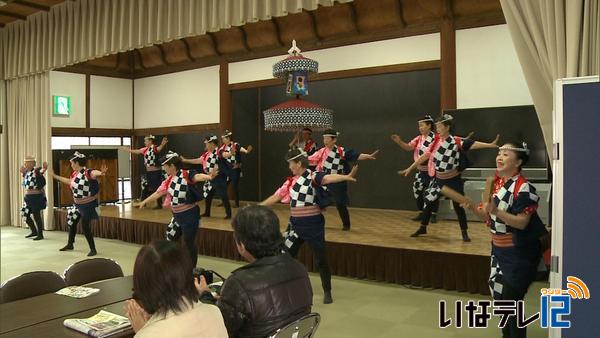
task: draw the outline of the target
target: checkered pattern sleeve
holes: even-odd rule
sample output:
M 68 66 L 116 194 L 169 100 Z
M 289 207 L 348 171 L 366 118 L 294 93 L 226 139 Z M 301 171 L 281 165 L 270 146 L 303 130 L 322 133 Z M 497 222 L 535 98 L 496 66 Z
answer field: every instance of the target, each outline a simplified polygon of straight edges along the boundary
M 528 182 L 524 182 L 519 188 L 519 191 L 513 204 L 512 211 L 515 214 L 525 213 L 526 214 L 532 214 L 537 210 L 538 206 L 539 197 L 536 193 L 535 187 Z
M 361 153 L 359 153 L 352 149 L 344 148 L 344 159 L 347 161 L 352 161 L 350 162 L 357 161 L 360 154 Z

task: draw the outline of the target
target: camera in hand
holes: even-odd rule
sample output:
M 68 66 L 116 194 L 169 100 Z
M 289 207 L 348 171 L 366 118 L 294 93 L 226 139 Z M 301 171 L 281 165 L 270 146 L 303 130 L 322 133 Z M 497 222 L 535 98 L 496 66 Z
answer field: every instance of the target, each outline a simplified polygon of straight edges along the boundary
M 214 272 L 210 270 L 208 270 L 201 268 L 194 268 L 193 272 L 193 276 L 199 280 L 202 275 L 205 279 L 206 283 L 209 284 L 213 283 L 214 279 Z

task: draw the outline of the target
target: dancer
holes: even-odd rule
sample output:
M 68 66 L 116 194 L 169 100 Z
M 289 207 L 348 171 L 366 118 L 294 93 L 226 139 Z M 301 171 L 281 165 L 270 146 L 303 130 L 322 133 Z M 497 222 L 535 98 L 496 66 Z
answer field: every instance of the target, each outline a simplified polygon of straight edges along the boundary
M 146 185 L 142 190 L 142 194 L 141 199 L 144 199 L 151 194 L 156 191 L 161 184 L 163 180 L 162 170 L 161 169 L 158 160 L 158 155 L 164 148 L 168 142 L 168 138 L 164 136 L 161 140 L 161 144 L 157 146 L 155 144 L 155 136 L 149 135 L 144 138 L 144 147 L 137 149 L 133 149 L 126 147 L 121 147 L 120 149 L 135 155 L 143 155 L 144 163 L 145 169 L 146 167 L 145 178 Z M 155 208 L 156 209 L 161 209 L 163 200 L 159 199 Z
M 324 295 L 324 304 L 329 304 L 333 302 L 331 291 L 331 273 L 327 259 L 325 240 L 325 220 L 321 210 L 325 207 L 323 199 L 322 185 L 351 181 L 355 183 L 358 166 L 354 166 L 347 175 L 333 174 L 327 174 L 323 172 L 314 172 L 308 169 L 308 159 L 305 153 L 297 148 L 289 151 L 285 157 L 293 176 L 288 178 L 280 188 L 271 196 L 259 204 L 264 205 L 272 205 L 281 202 L 290 204 L 290 219 L 286 235 L 285 244 L 292 256 L 296 257 L 302 244 L 307 242 L 314 254 L 319 269 Z
M 197 164 L 202 165 L 203 173 L 208 174 L 216 169 L 218 173 L 212 181 L 206 181 L 203 186 L 203 196 L 205 200 L 205 212 L 201 215 L 204 217 L 211 217 L 211 207 L 215 192 L 221 198 L 226 211 L 226 215 L 225 219 L 231 219 L 232 214 L 229 200 L 227 194 L 227 167 L 224 158 L 220 157 L 217 151 L 218 145 L 217 135 L 206 136 L 204 141 L 205 147 L 205 151 L 199 158 L 191 159 L 187 159 L 181 156 L 182 163 Z
M 81 219 L 83 232 L 88 243 L 90 250 L 87 256 L 95 256 L 97 253 L 90 222 L 98 217 L 97 209 L 98 203 L 99 184 L 97 178 L 105 175 L 108 169 L 106 165 L 102 165 L 100 170 L 90 169 L 86 168 L 87 160 L 86 156 L 76 151 L 70 161 L 73 172 L 69 178 L 59 176 L 55 174 L 50 170 L 51 176 L 64 184 L 68 184 L 73 194 L 74 206 L 69 209 L 67 215 L 67 222 L 69 230 L 68 243 L 59 251 L 66 251 L 73 250 L 77 229 L 77 225 Z
M 209 181 L 216 176 L 217 170 L 210 171 L 210 175 L 199 173 L 195 170 L 182 169 L 180 156 L 176 153 L 169 151 L 161 161 L 163 170 L 165 170 L 169 176 L 160 186 L 155 192 L 137 205 L 140 208 L 144 208 L 148 202 L 157 200 L 163 196 L 167 195 L 167 203 L 170 203 L 173 215 L 171 220 L 167 227 L 166 237 L 170 241 L 179 241 L 182 236 L 195 268 L 198 256 L 198 249 L 196 245 L 196 238 L 200 224 L 200 209 L 196 203 L 202 199 L 201 192 L 195 185 L 195 183 Z
M 317 151 L 317 147 L 316 143 L 312 138 L 312 130 L 309 128 L 303 128 L 301 132 L 298 132 L 289 144 L 289 149 L 300 149 L 307 153 L 309 157 Z
M 433 130 L 434 119 L 429 115 L 425 115 L 422 119 L 418 120 L 418 127 L 420 135 L 415 137 L 408 143 L 404 142 L 399 135 L 395 134 L 391 136 L 392 140 L 404 150 L 409 151 L 413 151 L 413 157 L 414 161 L 424 154 L 427 148 L 435 141 L 437 136 Z M 419 212 L 419 214 L 411 220 L 418 221 L 422 220 L 424 204 L 424 194 L 431 180 L 431 176 L 429 176 L 427 164 L 422 164 L 417 167 L 417 171 L 413 185 L 413 192 Z M 439 206 L 439 199 L 432 203 L 434 203 L 430 223 L 437 223 L 437 214 Z
M 491 148 L 497 148 L 498 136 L 493 142 L 489 143 L 474 141 L 470 139 L 453 136 L 453 117 L 448 114 L 444 114 L 436 121 L 436 128 L 439 135 L 439 140 L 431 144 L 427 150 L 408 168 L 399 172 L 400 175 L 408 176 L 412 170 L 416 168 L 433 156 L 433 166 L 429 167 L 429 175 L 433 177 L 425 193 L 425 206 L 420 228 L 410 237 L 416 237 L 427 233 L 427 229 L 434 206 L 434 202 L 440 198 L 441 194 L 441 188 L 446 185 L 450 188 L 464 195 L 464 183 L 461 177 L 461 173 L 467 166 L 467 160 L 466 155 L 461 153 L 471 150 Z M 463 241 L 467 243 L 471 241 L 468 235 L 468 225 L 465 210 L 456 202 L 452 202 L 459 221 Z
M 31 231 L 30 235 L 24 236 L 27 238 L 32 238 L 37 241 L 43 239 L 43 232 L 44 224 L 41 211 L 47 208 L 47 202 L 44 189 L 46 182 L 44 175 L 48 167 L 46 162 L 43 162 L 42 167 L 36 167 L 36 160 L 34 156 L 26 156 L 23 165 L 19 170 L 23 178 L 22 183 L 24 190 L 24 203 L 21 209 L 21 215 Z
M 235 207 L 239 209 L 239 202 L 240 198 L 239 193 L 239 181 L 242 175 L 242 158 L 241 154 L 248 154 L 254 149 L 251 145 L 244 147 L 239 144 L 239 143 L 232 141 L 232 137 L 233 133 L 228 130 L 222 135 L 222 145 L 218 150 L 219 156 L 220 156 L 226 159 L 227 167 L 227 173 L 228 180 L 227 185 L 232 184 L 233 186 L 235 197 Z
M 346 174 L 350 172 L 349 162 L 364 160 L 375 160 L 379 149 L 370 154 L 359 153 L 353 150 L 337 145 L 337 138 L 339 133 L 332 129 L 329 129 L 324 132 L 323 137 L 324 146 L 312 155 L 308 157 L 310 165 L 316 166 L 316 171 L 322 171 L 326 174 Z M 351 227 L 350 216 L 347 208 L 349 201 L 346 181 L 326 185 L 327 189 L 334 198 L 337 209 L 341 219 L 344 231 L 349 231 Z
M 494 300 L 507 300 L 522 301 L 530 285 L 535 279 L 538 265 L 542 256 L 542 252 L 540 238 L 547 232 L 537 212 L 539 197 L 536 193 L 536 189 L 521 173 L 522 166 L 526 164 L 529 158 L 529 150 L 525 143 L 508 143 L 500 147 L 496 160 L 497 172 L 494 178 L 491 200 L 482 202 L 477 208 L 467 205 L 489 225 L 492 237 L 491 270 L 489 281 L 490 290 Z M 510 316 L 506 325 L 502 329 L 503 337 L 512 338 L 526 337 L 526 327 L 518 328 L 516 316 Z

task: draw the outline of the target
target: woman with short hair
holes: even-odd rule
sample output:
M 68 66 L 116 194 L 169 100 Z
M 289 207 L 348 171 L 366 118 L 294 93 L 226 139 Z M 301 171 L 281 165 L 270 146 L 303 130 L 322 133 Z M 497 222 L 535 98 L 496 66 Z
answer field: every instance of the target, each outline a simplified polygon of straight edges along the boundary
M 215 306 L 199 302 L 199 295 L 194 280 L 192 263 L 189 256 L 178 243 L 161 240 L 152 243 L 141 248 L 136 258 L 133 274 L 133 299 L 127 301 L 125 311 L 138 338 L 166 337 L 227 338 L 227 333 L 220 310 Z

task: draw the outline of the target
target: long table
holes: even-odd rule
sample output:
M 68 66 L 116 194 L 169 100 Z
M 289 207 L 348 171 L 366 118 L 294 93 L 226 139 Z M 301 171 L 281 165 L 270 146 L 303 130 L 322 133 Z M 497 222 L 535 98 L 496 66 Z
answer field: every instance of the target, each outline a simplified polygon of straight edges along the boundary
M 0 336 L 21 330 L 30 327 L 37 326 L 41 328 L 53 325 L 60 321 L 58 328 L 62 328 L 62 320 L 69 318 L 83 318 L 91 316 L 106 307 L 118 314 L 123 314 L 122 309 L 124 301 L 131 298 L 133 282 L 132 276 L 112 279 L 89 284 L 85 286 L 101 289 L 98 293 L 85 298 L 77 299 L 52 293 L 29 298 L 0 305 Z M 40 336 L 38 335 L 19 335 L 23 336 Z M 49 336 L 45 334 L 41 336 Z

